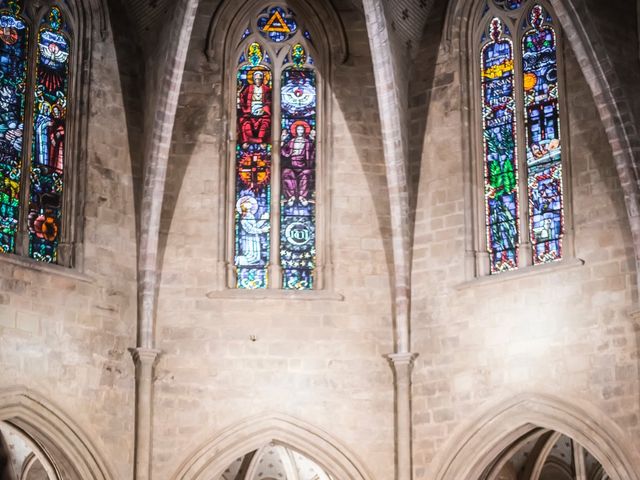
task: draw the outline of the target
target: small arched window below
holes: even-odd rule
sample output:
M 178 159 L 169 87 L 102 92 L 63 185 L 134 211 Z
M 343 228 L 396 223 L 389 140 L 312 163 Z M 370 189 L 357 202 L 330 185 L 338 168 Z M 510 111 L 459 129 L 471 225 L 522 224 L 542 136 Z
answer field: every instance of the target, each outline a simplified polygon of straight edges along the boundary
M 479 61 L 474 69 L 478 74 L 480 91 L 479 112 L 480 117 L 486 244 L 489 260 L 488 270 L 491 274 L 554 262 L 565 258 L 564 239 L 566 231 L 564 206 L 563 165 L 567 153 L 561 133 L 561 83 L 558 33 L 549 7 L 531 0 L 486 0 L 478 26 Z
M 65 180 L 65 167 L 67 160 L 67 118 L 69 91 L 69 67 L 72 51 L 71 31 L 60 6 L 50 5 L 29 15 L 23 12 L 21 0 L 1 0 L 0 5 L 0 252 L 28 257 L 41 262 L 59 263 L 59 247 L 66 234 L 63 227 Z

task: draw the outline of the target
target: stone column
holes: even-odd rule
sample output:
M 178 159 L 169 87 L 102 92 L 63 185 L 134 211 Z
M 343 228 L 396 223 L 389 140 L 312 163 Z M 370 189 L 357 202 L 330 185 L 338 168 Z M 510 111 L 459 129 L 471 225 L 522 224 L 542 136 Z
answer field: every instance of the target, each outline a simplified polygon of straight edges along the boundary
M 149 480 L 151 476 L 151 460 L 153 396 L 153 383 L 154 367 L 160 353 L 159 350 L 143 348 L 130 349 L 136 368 L 136 408 L 134 478 L 136 480 Z
M 395 353 L 388 356 L 394 371 L 395 388 L 396 408 L 396 480 L 411 480 L 412 476 L 412 432 L 411 409 L 411 375 L 414 361 L 417 355 L 412 353 Z

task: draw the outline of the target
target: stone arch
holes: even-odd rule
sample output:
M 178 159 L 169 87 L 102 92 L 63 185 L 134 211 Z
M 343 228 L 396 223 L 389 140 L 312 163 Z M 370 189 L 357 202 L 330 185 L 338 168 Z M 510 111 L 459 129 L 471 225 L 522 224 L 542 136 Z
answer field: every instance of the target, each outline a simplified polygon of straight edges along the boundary
M 339 15 L 332 6 L 330 2 L 310 2 L 303 0 L 295 0 L 289 3 L 312 28 L 314 32 L 321 33 L 321 41 L 328 45 L 321 45 L 320 48 L 328 47 L 335 62 L 342 63 L 348 58 L 348 47 L 346 33 Z M 229 1 L 223 2 L 213 15 L 209 28 L 206 45 L 206 54 L 211 61 L 214 57 L 222 62 L 225 58 L 225 49 L 228 49 L 230 44 L 229 37 L 234 38 L 247 27 L 241 24 L 242 20 L 249 18 L 249 13 L 263 0 L 251 0 L 241 5 L 237 2 Z
M 61 478 L 72 480 L 109 480 L 114 478 L 104 461 L 88 438 L 74 422 L 42 396 L 30 390 L 22 388 L 0 389 L 0 420 L 8 423 L 22 433 L 34 443 L 44 452 Z
M 332 118 L 333 114 L 332 90 L 335 68 L 346 62 L 348 55 L 348 44 L 346 32 L 340 16 L 330 1 L 291 0 L 284 2 L 265 0 L 250 0 L 242 3 L 227 0 L 222 2 L 212 14 L 208 27 L 205 45 L 205 54 L 211 67 L 215 64 L 220 73 L 221 103 L 221 120 L 217 127 L 218 138 L 225 139 L 233 136 L 236 115 L 237 63 L 242 34 L 250 23 L 256 36 L 255 14 L 262 8 L 272 5 L 285 5 L 295 11 L 299 22 L 312 32 L 313 39 L 299 38 L 314 60 L 312 67 L 316 73 L 316 121 L 317 144 L 314 175 L 316 200 L 315 221 L 315 249 L 314 290 L 330 290 L 333 283 L 332 241 L 331 218 L 331 175 L 334 163 Z M 217 258 L 219 268 L 215 274 L 220 290 L 235 289 L 235 275 L 233 265 L 233 247 L 235 239 L 233 220 L 235 205 L 233 195 L 235 151 L 228 142 L 223 142 L 220 149 L 220 161 L 218 165 L 219 191 L 227 193 L 218 217 L 218 229 Z M 272 170 L 277 172 L 281 164 L 279 152 L 277 147 Z M 279 44 L 263 41 L 264 48 L 268 51 L 273 47 L 280 48 L 287 42 Z M 281 284 L 280 275 L 271 275 L 271 286 Z M 280 217 L 280 209 L 273 208 L 272 217 Z M 271 246 L 272 253 L 279 250 L 272 241 Z M 279 181 L 274 178 L 271 185 L 276 185 Z M 269 54 L 275 58 L 276 49 Z M 280 262 L 271 262 L 278 266 Z
M 616 168 L 624 196 L 630 229 L 633 236 L 636 267 L 636 275 L 640 276 L 640 174 L 636 165 L 635 152 L 640 151 L 640 135 L 636 127 L 634 116 L 612 61 L 590 15 L 584 0 L 548 0 L 562 29 L 565 41 L 573 50 L 588 85 L 611 147 Z M 482 3 L 469 0 L 450 0 L 445 27 L 445 37 L 449 46 L 457 46 L 461 52 L 469 52 L 471 37 L 468 33 L 472 27 L 472 23 Z M 463 85 L 470 85 L 469 62 L 465 55 L 461 55 L 461 81 Z M 468 109 L 463 109 L 463 127 L 468 131 L 471 120 Z M 470 163 L 471 149 L 467 141 L 463 145 L 466 161 Z M 463 88 L 463 105 L 469 105 L 470 89 Z M 472 235 L 467 232 L 467 249 L 472 249 Z M 465 195 L 471 199 L 470 185 L 467 185 Z
M 340 480 L 374 480 L 357 458 L 335 439 L 325 432 L 296 418 L 280 414 L 250 417 L 221 431 L 196 449 L 182 464 L 178 471 L 172 476 L 172 480 L 208 480 L 212 478 L 219 478 L 226 468 L 238 457 L 259 448 L 271 441 L 288 446 L 303 453 Z
M 523 393 L 500 401 L 482 409 L 478 415 L 460 425 L 435 460 L 432 478 L 436 480 L 478 479 L 489 465 L 503 450 L 523 436 L 540 427 L 557 431 L 573 439 L 593 454 L 612 478 L 623 478 L 627 480 L 640 480 L 640 453 L 633 447 L 634 443 L 620 427 L 595 406 L 582 401 L 570 402 L 549 395 Z

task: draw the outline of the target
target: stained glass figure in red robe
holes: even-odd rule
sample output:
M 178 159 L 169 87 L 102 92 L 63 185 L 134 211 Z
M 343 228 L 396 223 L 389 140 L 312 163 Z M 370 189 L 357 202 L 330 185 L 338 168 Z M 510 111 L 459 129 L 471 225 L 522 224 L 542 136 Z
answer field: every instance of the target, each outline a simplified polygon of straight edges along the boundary
M 239 95 L 239 112 L 238 127 L 240 139 L 240 143 L 243 149 L 247 149 L 250 144 L 260 144 L 262 148 L 266 148 L 266 144 L 270 143 L 272 94 L 271 89 L 265 81 L 265 72 L 261 70 L 254 70 L 249 77 L 250 84 L 241 91 Z

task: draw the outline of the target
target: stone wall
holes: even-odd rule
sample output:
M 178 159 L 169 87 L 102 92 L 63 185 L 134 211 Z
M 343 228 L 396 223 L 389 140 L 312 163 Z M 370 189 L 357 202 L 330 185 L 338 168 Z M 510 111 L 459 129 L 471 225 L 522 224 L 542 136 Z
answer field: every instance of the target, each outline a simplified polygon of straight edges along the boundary
M 91 117 L 88 134 L 87 158 L 80 159 L 87 163 L 86 198 L 84 205 L 84 272 L 41 265 L 7 256 L 0 259 L 0 388 L 23 386 L 45 397 L 79 425 L 106 460 L 116 479 L 130 478 L 133 454 L 133 365 L 127 348 L 135 345 L 136 298 L 135 283 L 136 242 L 130 159 L 126 133 L 124 111 L 113 42 L 109 35 L 103 40 L 96 34 L 93 50 L 91 97 Z
M 168 479 L 198 446 L 251 415 L 283 413 L 320 428 L 349 448 L 376 480 L 394 477 L 394 405 L 392 372 L 384 356 L 393 351 L 389 209 L 373 71 L 363 13 L 346 2 L 336 2 L 349 39 L 349 61 L 321 74 L 329 82 L 330 128 L 325 214 L 332 241 L 329 247 L 333 278 L 333 290 L 285 298 L 277 293 L 235 295 L 221 282 L 224 257 L 221 247 L 229 204 L 226 182 L 226 131 L 233 116 L 226 115 L 232 75 L 221 58 L 208 59 L 204 54 L 209 23 L 219 2 L 203 0 L 196 22 L 185 73 L 172 147 L 160 238 L 161 266 L 156 341 L 162 352 L 156 371 L 154 404 L 153 479 Z M 570 157 L 567 192 L 576 253 L 563 265 L 475 280 L 467 263 L 472 207 L 469 200 L 468 130 L 461 113 L 466 107 L 459 48 L 442 36 L 446 6 L 437 1 L 412 68 L 409 95 L 410 113 L 411 203 L 416 221 L 414 236 L 412 350 L 420 354 L 414 372 L 413 405 L 415 479 L 430 479 L 430 468 L 462 425 L 489 402 L 534 390 L 588 405 L 605 414 L 632 438 L 638 438 L 638 345 L 628 311 L 637 303 L 632 241 L 612 153 L 590 91 L 570 48 L 564 48 L 568 123 L 563 132 Z M 143 122 L 144 63 L 136 63 L 140 50 L 125 41 L 116 48 L 108 31 L 105 39 L 95 37 L 84 218 L 84 272 L 71 272 L 2 257 L 0 267 L 0 388 L 22 385 L 48 398 L 82 428 L 119 480 L 131 478 L 133 458 L 133 364 L 126 349 L 136 345 L 136 209 L 139 205 Z M 614 41 L 613 28 L 602 26 L 604 38 Z M 626 88 L 633 83 L 620 66 Z
M 334 240 L 330 247 L 336 293 L 344 296 L 344 302 L 318 292 L 314 301 L 302 295 L 286 300 L 276 294 L 260 299 L 260 292 L 247 292 L 239 299 L 216 291 L 225 287 L 217 282 L 218 247 L 225 210 L 224 162 L 225 117 L 222 75 L 234 76 L 217 57 L 210 63 L 203 54 L 207 29 L 213 10 L 204 3 L 199 12 L 185 74 L 173 143 L 163 222 L 163 261 L 158 313 L 157 345 L 162 351 L 156 372 L 153 476 L 167 479 L 195 448 L 227 427 L 255 414 L 280 412 L 299 418 L 328 432 L 352 450 L 379 479 L 393 477 L 393 383 L 391 371 L 383 355 L 393 350 L 388 267 L 388 212 L 382 148 L 377 136 L 379 129 L 376 98 L 363 14 L 348 7 L 340 13 L 348 29 L 350 58 L 346 65 L 335 65 L 334 72 L 321 72 L 331 83 L 329 99 L 333 112 L 329 122 L 333 136 L 328 191 L 332 193 L 329 229 Z
M 566 93 L 569 121 L 562 129 L 570 160 L 570 172 L 566 172 L 569 187 L 566 192 L 574 214 L 566 221 L 575 231 L 575 257 L 562 264 L 475 280 L 464 264 L 470 222 L 464 222 L 472 208 L 465 193 L 470 171 L 465 152 L 468 134 L 461 112 L 466 106 L 460 72 L 461 56 L 456 42 L 441 44 L 432 82 L 427 93 L 429 99 L 417 204 L 413 276 L 413 350 L 420 353 L 414 373 L 414 467 L 416 478 L 431 478 L 429 467 L 464 423 L 475 417 L 485 404 L 526 392 L 546 393 L 575 403 L 585 402 L 612 419 L 632 438 L 638 437 L 638 350 L 633 324 L 628 314 L 635 302 L 636 291 L 633 246 L 618 178 L 609 145 L 592 96 L 571 49 L 565 48 Z M 426 39 L 423 48 L 426 53 L 437 47 Z

